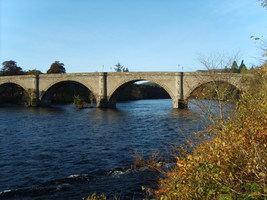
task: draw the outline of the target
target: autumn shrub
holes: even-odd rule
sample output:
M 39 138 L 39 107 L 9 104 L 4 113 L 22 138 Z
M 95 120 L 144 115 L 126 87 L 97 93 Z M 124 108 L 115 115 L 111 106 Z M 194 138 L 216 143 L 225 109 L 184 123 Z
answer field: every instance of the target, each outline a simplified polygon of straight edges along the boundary
M 222 200 L 228 200 L 245 199 L 250 200 L 255 199 L 260 200 L 267 199 L 267 102 L 267 68 L 266 66 L 254 71 L 254 77 L 250 80 L 250 89 L 243 93 L 235 108 L 235 114 L 227 119 L 224 123 L 214 123 L 207 127 L 202 133 L 212 136 L 212 139 L 203 138 L 201 143 L 188 155 L 181 156 L 181 154 L 177 156 L 176 166 L 174 170 L 167 173 L 167 177 L 160 180 L 159 189 L 155 191 L 156 199 L 186 200 L 203 199 L 211 200 L 215 199 Z M 183 147 L 179 149 L 187 149 Z

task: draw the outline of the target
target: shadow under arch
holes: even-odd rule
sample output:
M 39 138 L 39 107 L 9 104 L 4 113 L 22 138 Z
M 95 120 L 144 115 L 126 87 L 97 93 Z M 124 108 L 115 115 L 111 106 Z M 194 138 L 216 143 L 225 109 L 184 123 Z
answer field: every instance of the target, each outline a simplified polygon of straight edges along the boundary
M 41 106 L 49 106 L 53 103 L 73 103 L 73 100 L 74 96 L 78 95 L 84 98 L 87 103 L 95 103 L 96 99 L 94 94 L 88 87 L 81 83 L 77 81 L 68 80 L 64 80 L 56 83 L 50 86 L 42 95 L 40 99 L 41 103 L 40 102 Z
M 224 101 L 228 100 L 229 101 L 234 101 L 239 99 L 242 92 L 242 90 L 235 85 L 230 82 L 221 80 L 217 80 L 219 81 L 210 81 L 204 82 L 194 87 L 188 94 L 185 99 L 187 103 L 190 98 L 198 99 L 217 100 Z
M 26 89 L 22 86 L 16 83 L 11 82 L 7 82 L 7 83 L 0 84 L 0 104 L 10 104 L 27 105 L 25 106 L 30 105 L 30 103 L 31 99 L 29 94 Z
M 132 85 L 137 82 L 142 81 L 146 81 L 151 83 L 154 84 L 160 88 L 166 93 L 167 97 L 173 100 L 174 99 L 174 95 L 173 94 L 169 88 L 161 83 L 157 82 L 157 81 L 142 79 L 134 79 L 136 80 L 131 80 L 118 84 L 118 86 L 112 91 L 108 97 L 109 107 L 112 108 L 116 108 L 116 106 L 117 100 L 119 96 L 124 90 Z M 136 99 L 129 99 L 132 100 L 138 100 Z

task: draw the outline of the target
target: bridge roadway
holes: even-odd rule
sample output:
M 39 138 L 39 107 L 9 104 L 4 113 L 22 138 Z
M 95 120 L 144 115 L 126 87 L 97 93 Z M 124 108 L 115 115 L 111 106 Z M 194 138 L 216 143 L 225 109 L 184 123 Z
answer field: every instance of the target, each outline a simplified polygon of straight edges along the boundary
M 96 100 L 97 107 L 104 108 L 114 108 L 116 105 L 116 99 L 120 90 L 137 81 L 146 80 L 153 82 L 164 88 L 171 98 L 173 103 L 173 108 L 187 108 L 187 101 L 193 91 L 202 85 L 206 83 L 217 81 L 222 81 L 231 84 L 242 91 L 246 89 L 245 78 L 250 75 L 244 74 L 206 72 L 104 72 L 96 73 L 84 73 L 50 74 L 31 75 L 11 76 L 0 76 L 0 95 L 4 90 L 5 86 L 8 84 L 15 84 L 20 86 L 25 90 L 29 97 L 28 101 L 31 106 L 46 106 L 51 104 L 51 97 L 53 93 L 53 89 L 62 82 L 69 81 L 77 82 L 88 88 L 93 94 Z

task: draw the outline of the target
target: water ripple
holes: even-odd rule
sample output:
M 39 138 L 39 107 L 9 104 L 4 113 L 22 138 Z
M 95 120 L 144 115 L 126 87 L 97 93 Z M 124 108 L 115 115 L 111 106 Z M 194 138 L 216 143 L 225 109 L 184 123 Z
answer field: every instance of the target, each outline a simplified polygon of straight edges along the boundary
M 130 198 L 135 194 L 135 199 L 141 198 L 144 193 L 141 189 L 142 185 L 152 184 L 159 176 L 145 168 L 133 171 L 129 167 L 133 164 L 132 150 L 142 152 L 145 157 L 155 151 L 169 149 L 171 144 L 184 142 L 185 134 L 202 127 L 198 120 L 199 116 L 195 110 L 178 110 L 172 109 L 172 102 L 168 100 L 148 100 L 146 101 L 136 101 L 118 104 L 118 109 L 114 110 L 91 109 L 77 110 L 70 106 L 57 106 L 48 108 L 0 107 L 0 175 L 1 179 L 0 186 L 0 198 L 16 200 L 55 199 L 78 199 L 94 192 L 107 194 L 112 197 L 116 194 Z

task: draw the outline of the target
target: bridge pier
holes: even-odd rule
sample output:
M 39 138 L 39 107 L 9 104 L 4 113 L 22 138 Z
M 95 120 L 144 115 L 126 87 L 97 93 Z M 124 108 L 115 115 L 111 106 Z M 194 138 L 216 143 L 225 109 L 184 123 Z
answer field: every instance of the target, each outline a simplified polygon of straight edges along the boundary
M 26 102 L 26 106 L 33 107 L 38 107 L 40 105 L 39 94 L 39 76 L 40 75 L 36 74 L 33 81 L 33 85 L 34 85 L 32 89 L 28 89 L 27 92 L 29 96 L 29 100 Z
M 177 107 L 180 109 L 184 109 L 188 108 L 188 103 L 184 98 L 184 72 L 180 72 L 179 75 L 179 90 L 178 92 L 180 97 L 178 98 Z
M 30 97 L 30 99 L 26 102 L 26 106 L 31 107 L 36 107 L 40 106 L 40 102 L 39 99 L 38 99 L 34 97 Z
M 49 99 L 45 99 L 41 101 L 40 100 L 38 106 L 45 107 L 49 107 L 52 103 L 53 102 Z
M 100 108 L 108 108 L 115 109 L 116 107 L 116 102 L 112 101 L 108 101 L 107 99 L 100 99 L 97 103 L 97 107 Z
M 39 107 L 40 105 L 40 103 L 38 99 L 35 98 L 31 100 L 31 102 L 30 106 L 33 107 Z
M 106 99 L 100 98 L 97 103 L 97 108 L 109 108 L 108 103 L 108 101 Z
M 187 109 L 188 107 L 188 102 L 186 100 L 182 99 L 177 99 L 179 100 L 173 100 L 173 108 L 176 109 Z
M 107 72 L 102 72 L 104 73 L 100 73 L 99 80 L 99 94 L 97 100 L 98 98 L 97 103 L 97 107 L 100 108 L 109 108 L 109 103 L 107 99 Z
M 188 107 L 188 102 L 187 101 L 183 99 L 179 99 L 178 104 L 178 108 L 181 109 L 187 109 Z

